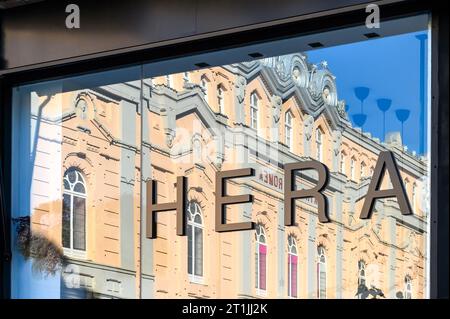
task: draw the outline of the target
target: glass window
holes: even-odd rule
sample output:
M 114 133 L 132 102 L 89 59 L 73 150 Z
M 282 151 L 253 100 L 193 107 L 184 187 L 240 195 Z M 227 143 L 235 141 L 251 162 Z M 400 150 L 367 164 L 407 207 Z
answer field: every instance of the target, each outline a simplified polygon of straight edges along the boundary
M 323 137 L 323 133 L 321 129 L 319 128 L 317 129 L 316 130 L 316 158 L 318 161 L 323 162 Z
M 208 81 L 205 75 L 202 75 L 201 80 L 201 87 L 203 91 L 204 95 L 204 99 L 207 103 L 208 101 Z
M 238 298 L 242 296 L 278 298 L 280 291 L 290 297 L 329 298 L 353 298 L 362 282 L 377 296 L 389 298 L 410 295 L 415 298 L 427 298 L 429 264 L 430 158 L 429 141 L 431 102 L 428 85 L 430 63 L 428 15 L 384 21 L 378 37 L 362 42 L 364 26 L 334 31 L 325 38 L 339 41 L 334 32 L 347 34 L 356 41 L 347 43 L 323 43 L 323 47 L 312 49 L 305 38 L 288 38 L 270 43 L 256 44 L 265 58 L 242 61 L 236 57 L 248 56 L 248 48 L 232 48 L 226 51 L 205 53 L 201 58 L 208 67 L 198 68 L 199 56 L 188 56 L 103 72 L 24 84 L 13 88 L 13 118 L 11 176 L 12 222 L 11 297 L 16 298 Z M 313 197 L 295 200 L 294 211 L 296 219 L 293 226 L 278 225 L 284 201 L 284 168 L 288 164 L 306 161 L 312 158 L 326 163 L 329 173 L 324 193 L 329 203 L 330 222 L 324 223 L 317 218 L 319 205 Z M 371 218 L 366 222 L 360 218 L 368 184 L 374 179 L 373 172 L 382 151 L 394 156 L 401 180 L 405 181 L 414 215 L 403 215 L 395 198 L 375 200 Z M 226 186 L 228 195 L 253 195 L 253 203 L 226 205 L 224 220 L 229 223 L 262 221 L 253 231 L 215 232 L 215 177 L 218 172 L 253 167 L 255 176 L 228 179 Z M 171 204 L 177 200 L 177 176 L 186 176 L 184 236 L 177 236 L 176 211 L 147 212 L 152 204 Z M 296 188 L 311 189 L 317 185 L 319 175 L 313 170 L 305 170 L 295 175 Z M 279 232 L 316 240 L 304 246 L 292 236 L 277 240 Z M 360 256 L 383 259 L 383 266 L 361 263 Z M 383 175 L 380 188 L 393 187 L 388 173 Z M 255 274 L 254 283 L 245 286 L 249 270 Z M 156 227 L 156 238 L 148 238 L 148 226 Z M 405 269 L 415 284 L 404 283 Z M 268 275 L 279 271 L 286 274 L 282 279 Z M 157 184 L 152 194 L 148 194 L 151 179 Z M 302 284 L 300 278 L 312 278 L 312 284 Z M 357 185 L 360 177 L 367 177 L 372 177 Z M 300 259 L 307 266 L 299 268 Z
M 363 162 L 361 162 L 360 169 L 360 179 L 362 179 L 367 176 L 365 174 L 366 172 L 366 164 Z
M 288 111 L 285 114 L 285 144 L 292 150 L 293 133 L 292 126 L 292 113 Z
M 217 90 L 217 96 L 219 111 L 220 113 L 225 114 L 225 111 L 224 90 L 222 85 L 218 85 Z
M 404 299 L 412 299 L 412 281 L 410 276 L 406 276 L 404 280 Z
M 188 219 L 187 226 L 188 248 L 188 273 L 192 282 L 201 283 L 203 279 L 203 229 L 202 216 L 201 209 L 198 203 L 194 202 L 190 202 L 187 209 Z
M 327 297 L 327 281 L 326 283 L 327 275 L 327 270 L 326 261 L 325 250 L 323 246 L 318 246 L 317 251 L 317 298 L 320 299 L 326 299 Z
M 15 160 L 11 165 L 16 181 L 13 221 L 20 226 L 13 233 L 13 252 L 11 289 L 13 298 L 136 298 L 139 281 L 136 274 L 139 251 L 138 241 L 140 210 L 139 198 L 140 182 L 139 177 L 140 147 L 139 134 L 141 121 L 139 104 L 141 93 L 140 66 L 88 75 L 20 86 L 14 90 L 15 107 L 13 136 Z M 147 263 L 143 269 L 146 274 L 151 270 Z M 115 286 L 109 290 L 107 282 Z M 122 288 L 118 289 L 119 281 Z
M 358 298 L 362 299 L 366 298 L 366 293 L 368 289 L 366 285 L 366 263 L 362 260 L 361 259 L 358 263 L 358 294 L 357 292 Z
M 65 248 L 82 251 L 86 251 L 86 188 L 83 176 L 76 168 L 69 168 L 66 172 L 64 176 L 63 211 L 62 216 L 62 239 L 63 247 Z
M 297 298 L 297 291 L 298 281 L 297 277 L 298 269 L 298 264 L 297 245 L 294 237 L 291 234 L 288 238 L 288 296 L 290 297 Z
M 250 127 L 256 130 L 258 129 L 258 119 L 259 103 L 259 99 L 256 92 L 252 92 L 250 96 Z
M 356 180 L 355 171 L 356 162 L 355 158 L 352 157 L 350 163 L 350 174 L 351 180 L 355 181 Z
M 255 281 L 257 294 L 266 295 L 266 277 L 267 271 L 266 273 L 267 263 L 267 248 L 265 232 L 263 226 L 258 224 L 256 228 L 255 239 L 256 244 L 255 251 L 255 271 L 256 277 Z

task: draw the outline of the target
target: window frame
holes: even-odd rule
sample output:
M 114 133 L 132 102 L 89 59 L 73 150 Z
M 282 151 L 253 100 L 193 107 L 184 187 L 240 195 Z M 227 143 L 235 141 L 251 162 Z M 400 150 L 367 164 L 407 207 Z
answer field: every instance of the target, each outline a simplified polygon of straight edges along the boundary
M 187 226 L 191 226 L 191 233 L 192 237 L 191 241 L 192 249 L 191 265 L 192 269 L 192 273 L 189 273 L 189 266 L 187 269 L 188 276 L 191 283 L 200 284 L 204 284 L 205 277 L 204 266 L 204 219 L 200 204 L 195 201 L 190 201 L 187 205 Z M 197 236 L 195 232 L 196 228 L 201 230 L 202 242 L 202 253 L 201 258 L 202 268 L 201 266 L 202 272 L 201 276 L 196 274 L 196 259 L 197 255 L 196 240 L 195 242 Z M 200 216 L 201 223 L 196 222 L 195 219 L 196 216 Z M 194 213 L 190 210 L 191 204 L 195 209 Z M 189 238 L 189 233 L 187 230 L 186 236 Z M 189 239 L 187 239 L 187 244 L 189 245 Z M 188 248 L 187 253 L 189 254 L 189 246 Z M 189 256 L 188 256 L 188 264 L 189 262 Z
M 323 137 L 324 133 L 320 127 L 321 126 L 317 127 L 315 133 L 316 151 L 316 159 L 321 162 L 323 162 Z
M 86 179 L 82 171 L 77 168 L 72 166 L 66 169 L 62 179 L 63 183 L 62 188 L 62 202 L 64 195 L 70 195 L 70 231 L 69 229 L 70 237 L 70 247 L 64 247 L 63 242 L 61 237 L 61 246 L 63 250 L 65 256 L 69 257 L 83 260 L 87 259 L 88 245 L 88 213 L 87 215 L 88 207 L 88 196 Z M 84 199 L 85 203 L 84 212 L 84 233 L 85 249 L 83 250 L 74 248 L 73 243 L 74 232 L 73 227 L 73 199 L 75 196 Z M 67 174 L 72 171 L 76 172 L 77 180 L 79 175 L 82 179 L 82 184 L 85 190 L 84 194 L 71 190 L 67 190 L 64 184 L 65 179 Z M 62 215 L 64 208 L 64 203 L 62 203 Z
M 250 97 L 250 127 L 258 132 L 260 123 L 259 118 L 259 98 L 258 94 L 255 90 L 251 92 Z
M 266 233 L 263 225 L 257 224 L 255 231 L 255 253 L 256 257 L 255 262 L 255 270 L 256 274 L 255 278 L 256 280 L 255 285 L 256 295 L 261 296 L 267 296 L 267 285 L 268 281 L 267 278 L 268 270 L 267 272 L 268 266 L 268 261 L 267 259 L 268 255 L 267 250 L 268 250 Z M 261 253 L 260 246 L 265 247 L 265 274 L 264 278 L 265 280 L 264 284 L 264 288 L 261 288 L 261 280 L 260 257 Z M 261 235 L 263 239 L 264 237 L 264 241 L 260 241 Z
M 217 96 L 218 112 L 221 114 L 226 114 L 225 109 L 225 93 L 224 95 L 225 90 L 223 84 L 219 84 L 218 83 L 216 92 Z
M 288 265 L 288 297 L 294 299 L 298 298 L 298 275 L 299 271 L 298 262 L 298 250 L 296 241 L 294 236 L 292 234 L 288 236 L 288 261 L 287 259 Z M 292 293 L 292 270 L 291 265 L 292 257 L 295 257 L 296 261 L 296 266 L 295 273 L 296 271 L 295 282 L 295 294 Z M 295 251 L 292 250 L 295 249 Z
M 317 299 L 323 299 L 327 299 L 327 295 L 328 291 L 327 286 L 327 264 L 325 247 L 323 245 L 319 245 L 318 247 L 317 245 L 317 261 L 316 263 L 317 267 L 317 271 L 316 275 L 317 279 L 316 285 L 317 293 Z M 320 275 L 323 271 L 325 274 L 325 284 L 324 291 L 325 289 L 325 294 L 324 298 L 321 297 L 321 277 Z
M 448 40 L 447 23 L 449 18 L 444 16 L 430 2 L 420 3 L 409 3 L 402 1 L 388 6 L 380 4 L 384 13 L 382 19 L 396 18 L 401 13 L 417 14 L 425 10 L 432 12 L 432 40 L 430 44 L 431 54 L 431 82 L 433 101 L 432 100 L 433 111 L 431 115 L 431 125 L 437 129 L 431 131 L 431 189 L 432 197 L 430 213 L 433 221 L 430 232 L 431 252 L 431 269 L 430 288 L 431 297 L 448 296 L 448 287 L 442 287 L 443 283 L 448 282 L 448 269 L 443 270 L 441 265 L 449 263 L 437 262 L 443 259 L 449 260 L 441 252 L 448 252 L 448 233 L 444 214 L 448 214 L 448 200 L 437 192 L 442 182 L 448 180 L 448 171 L 442 169 L 442 165 L 448 165 L 448 155 L 438 152 L 439 144 L 445 143 L 443 137 L 448 136 L 448 126 L 444 119 L 448 119 L 448 96 L 447 83 L 439 80 L 449 72 L 436 72 L 440 70 L 448 70 Z M 10 120 L 12 87 L 18 83 L 49 78 L 89 70 L 119 66 L 134 60 L 136 55 L 131 51 L 129 56 L 115 57 L 113 51 L 106 51 L 95 55 L 79 56 L 52 61 L 42 64 L 32 65 L 5 72 L 1 79 L 3 107 L 0 111 L 0 116 L 2 135 L 2 157 L 5 163 L 10 163 L 12 158 L 11 145 L 11 118 Z M 352 6 L 342 12 L 334 11 L 326 11 L 318 13 L 315 17 L 324 24 L 320 26 L 325 29 L 337 26 L 343 28 L 349 24 L 349 18 L 360 9 Z M 2 198 L 6 213 L 5 225 L 1 229 L 9 235 L 11 231 L 11 195 L 12 181 L 11 172 L 5 169 L 2 180 L 4 187 L 4 194 Z M 291 35 L 294 28 L 284 20 L 278 20 L 267 23 L 267 27 L 279 27 L 281 31 Z M 5 258 L 5 266 L 0 269 L 5 278 L 10 278 L 10 250 L 1 251 Z M 10 293 L 9 280 L 5 280 L 0 292 L 2 296 L 8 297 Z M 265 29 L 257 30 L 251 29 L 252 34 L 256 34 L 258 39 L 264 39 L 268 37 Z M 221 34 L 215 35 L 208 41 L 203 41 L 216 45 Z M 295 25 L 308 25 L 310 18 L 298 20 Z M 175 51 L 171 48 L 163 48 L 163 52 L 170 57 L 170 51 Z M 233 29 L 238 39 L 241 28 Z M 10 247 L 11 236 L 7 236 L 8 244 L 4 247 Z M 316 26 L 307 30 L 320 31 Z M 241 37 L 241 42 L 245 43 L 246 39 Z M 105 59 L 97 58 L 106 56 L 111 58 Z M 203 50 L 201 44 L 198 50 Z M 447 240 L 441 240 L 443 235 Z M 181 40 L 188 42 L 188 38 Z M 149 50 L 148 45 L 144 49 Z M 93 67 L 93 61 L 97 61 Z
M 290 151 L 293 151 L 293 124 L 292 126 L 293 117 L 292 112 L 289 110 L 285 112 L 284 126 L 285 128 L 284 136 L 285 134 L 285 143 L 288 147 Z M 288 120 L 289 118 L 289 122 Z

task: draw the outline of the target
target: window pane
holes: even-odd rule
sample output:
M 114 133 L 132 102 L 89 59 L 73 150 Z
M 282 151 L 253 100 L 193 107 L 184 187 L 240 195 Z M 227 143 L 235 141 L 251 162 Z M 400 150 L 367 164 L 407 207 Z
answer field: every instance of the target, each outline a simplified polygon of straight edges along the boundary
M 81 183 L 76 183 L 74 187 L 73 191 L 84 194 L 85 192 L 85 188 L 83 184 Z
M 203 274 L 203 233 L 201 228 L 195 226 L 195 275 L 200 276 L 204 275 Z
M 140 158 L 141 154 L 140 129 L 141 99 L 140 67 L 134 67 L 19 86 L 14 89 L 14 131 L 13 135 L 14 155 L 12 170 L 15 181 L 12 192 L 20 196 L 12 203 L 15 212 L 13 218 L 26 215 L 30 221 L 28 227 L 34 235 L 30 243 L 37 252 L 32 258 L 24 258 L 18 246 L 13 245 L 11 284 L 12 298 L 136 298 L 141 291 L 144 296 L 153 291 L 152 279 L 148 274 L 153 272 L 153 266 L 148 263 L 149 257 L 145 254 L 140 258 L 140 219 L 145 225 L 145 217 L 140 216 Z M 141 263 L 142 281 L 136 274 L 137 262 Z M 151 247 L 144 243 L 144 251 L 151 252 Z M 16 243 L 18 234 L 13 233 L 12 242 Z M 114 283 L 112 288 L 105 283 Z M 143 289 L 138 288 L 141 280 Z
M 242 296 L 277 298 L 280 290 L 296 297 L 300 285 L 303 298 L 355 298 L 360 281 L 389 298 L 427 298 L 429 265 L 428 261 L 430 201 L 430 157 L 428 136 L 431 111 L 428 88 L 429 42 L 428 17 L 424 15 L 383 22 L 377 38 L 362 42 L 364 25 L 330 31 L 316 38 L 337 41 L 313 50 L 308 44 L 314 36 L 257 44 L 264 58 L 241 61 L 228 51 L 154 62 L 136 67 L 14 87 L 14 130 L 12 172 L 13 218 L 29 217 L 29 230 L 42 235 L 58 254 L 59 266 L 46 271 L 31 272 L 33 264 L 50 264 L 38 260 L 19 258 L 20 249 L 14 245 L 12 297 L 160 298 L 175 297 L 238 298 Z M 320 222 L 318 201 L 312 198 L 294 200 L 295 224 L 279 227 L 286 190 L 284 169 L 287 164 L 317 160 L 325 165 L 329 174 L 324 191 L 328 204 L 329 223 Z M 401 210 L 397 198 L 375 199 L 369 221 L 359 218 L 381 154 L 392 154 L 402 184 L 408 182 L 406 197 L 414 208 L 412 214 Z M 225 223 L 264 222 L 264 226 L 250 231 L 220 233 L 215 231 L 216 173 L 241 168 L 253 168 L 254 176 L 230 179 L 224 183 L 228 196 L 253 195 L 254 202 L 225 206 Z M 177 201 L 177 175 L 187 177 L 186 201 L 190 203 L 186 237 L 176 235 L 176 212 L 156 212 L 156 238 L 147 238 L 147 207 L 150 200 L 163 204 Z M 293 189 L 310 189 L 317 185 L 319 174 L 313 169 L 295 173 Z M 289 246 L 290 257 L 286 258 L 286 243 L 279 235 L 298 233 L 298 247 Z M 156 181 L 155 198 L 148 198 L 147 183 L 151 179 Z M 383 176 L 380 189 L 392 188 L 391 176 Z M 215 66 L 192 70 L 200 60 Z M 364 270 L 357 268 L 358 261 L 368 256 Z M 296 283 L 298 278 L 312 278 L 313 284 Z M 200 86 L 209 87 L 210 106 Z M 288 278 L 277 278 L 276 273 L 287 269 Z M 338 43 L 338 38 L 356 39 L 348 43 Z M 403 282 L 406 275 L 411 276 L 411 285 Z M 16 243 L 21 234 L 14 233 L 12 242 Z M 305 267 L 298 267 L 296 259 L 306 263 Z M 249 286 L 253 274 L 256 288 Z M 267 246 L 271 249 L 269 265 Z M 226 108 L 216 112 L 222 103 Z
M 64 193 L 63 198 L 63 202 L 62 223 L 62 243 L 63 247 L 70 248 L 70 242 L 71 234 L 70 236 L 71 228 L 70 224 L 71 216 L 71 196 Z
M 194 252 L 193 245 L 193 239 L 192 226 L 188 224 L 187 227 L 188 246 L 188 272 L 189 274 L 193 274 L 193 250 Z
M 291 296 L 293 297 L 297 297 L 297 265 L 296 256 L 293 256 L 293 260 L 291 270 L 291 276 L 292 280 L 291 289 Z
M 74 249 L 82 250 L 86 250 L 86 200 L 77 196 L 73 196 L 73 241 Z
M 259 272 L 260 272 L 259 276 L 260 284 L 259 288 L 262 290 L 266 290 L 266 253 L 261 251 L 259 257 Z
M 255 284 L 255 288 L 259 288 L 260 286 L 260 279 L 259 272 L 260 274 L 259 263 L 259 249 L 257 244 L 255 251 Z

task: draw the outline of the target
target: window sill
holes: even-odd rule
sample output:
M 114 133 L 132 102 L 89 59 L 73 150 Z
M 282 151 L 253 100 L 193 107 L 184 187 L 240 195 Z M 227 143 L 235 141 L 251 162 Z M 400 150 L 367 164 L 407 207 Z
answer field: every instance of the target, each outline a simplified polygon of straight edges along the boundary
M 190 283 L 195 284 L 204 285 L 204 277 L 193 275 L 189 275 L 189 281 Z
M 87 255 L 86 251 L 76 250 L 75 249 L 63 248 L 63 250 L 64 256 L 75 259 L 83 260 L 87 260 Z
M 265 297 L 267 296 L 267 291 L 262 289 L 258 289 L 257 287 L 256 291 L 256 295 L 258 296 Z

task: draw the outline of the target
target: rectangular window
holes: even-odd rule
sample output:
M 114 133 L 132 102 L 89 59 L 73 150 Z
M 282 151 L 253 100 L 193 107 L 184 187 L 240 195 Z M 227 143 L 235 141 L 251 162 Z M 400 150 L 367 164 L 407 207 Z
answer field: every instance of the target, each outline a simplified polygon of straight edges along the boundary
M 196 250 L 195 259 L 195 275 L 198 276 L 203 276 L 203 240 L 202 229 L 196 226 L 195 231 L 195 246 Z
M 297 298 L 297 264 L 298 256 L 292 255 L 293 254 L 288 254 L 288 296 L 295 298 Z
M 256 130 L 258 129 L 258 98 L 256 94 L 257 93 L 252 93 L 250 99 L 250 127 Z
M 266 257 L 266 251 L 267 249 L 265 245 L 259 245 L 259 287 L 257 287 L 261 290 L 266 290 L 266 262 L 267 264 Z
M 326 269 L 324 264 L 320 263 L 318 263 L 317 266 L 317 275 L 318 285 L 317 283 L 318 290 L 317 295 L 319 299 L 325 299 L 327 298 L 326 293 Z

